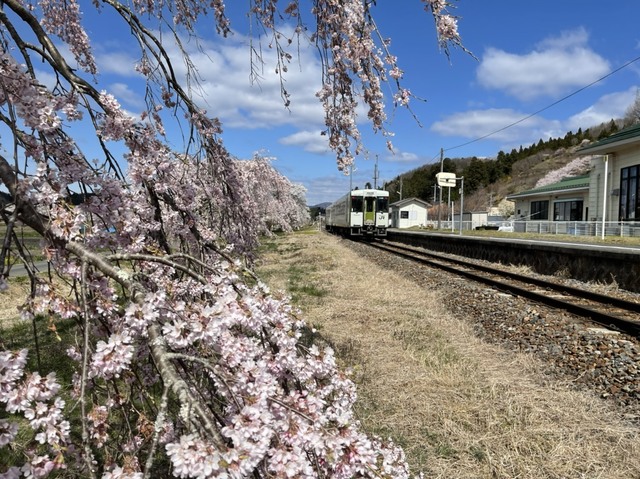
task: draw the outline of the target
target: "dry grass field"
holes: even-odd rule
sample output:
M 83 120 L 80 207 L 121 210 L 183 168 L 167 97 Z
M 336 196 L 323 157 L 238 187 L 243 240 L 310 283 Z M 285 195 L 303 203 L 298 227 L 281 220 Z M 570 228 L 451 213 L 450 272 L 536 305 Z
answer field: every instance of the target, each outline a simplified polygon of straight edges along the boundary
M 373 434 L 392 438 L 404 448 L 414 473 L 422 472 L 430 478 L 621 479 L 640 478 L 640 428 L 624 422 L 619 414 L 596 397 L 570 390 L 561 383 L 543 375 L 541 366 L 532 356 L 510 352 L 482 342 L 474 336 L 471 325 L 462 318 L 454 318 L 441 301 L 439 291 L 426 291 L 412 281 L 382 269 L 359 257 L 340 238 L 317 232 L 304 232 L 266 240 L 258 271 L 274 292 L 281 291 L 292 295 L 308 324 L 316 328 L 321 338 L 334 346 L 343 368 L 352 368 L 359 395 L 357 411 L 364 428 Z
M 0 292 L 0 339 L 3 328 L 4 330 L 16 324 L 19 320 L 19 307 L 23 305 L 30 292 L 30 283 L 26 277 L 14 278 L 9 280 L 9 288 L 5 291 Z

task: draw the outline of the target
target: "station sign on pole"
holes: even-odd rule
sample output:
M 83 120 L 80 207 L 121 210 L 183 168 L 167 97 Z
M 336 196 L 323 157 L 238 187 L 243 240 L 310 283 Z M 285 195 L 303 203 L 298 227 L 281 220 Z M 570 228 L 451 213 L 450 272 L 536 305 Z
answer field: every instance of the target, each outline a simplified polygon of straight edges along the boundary
M 444 187 L 456 187 L 456 177 L 455 173 L 445 172 L 441 172 L 436 174 L 437 182 L 439 186 Z

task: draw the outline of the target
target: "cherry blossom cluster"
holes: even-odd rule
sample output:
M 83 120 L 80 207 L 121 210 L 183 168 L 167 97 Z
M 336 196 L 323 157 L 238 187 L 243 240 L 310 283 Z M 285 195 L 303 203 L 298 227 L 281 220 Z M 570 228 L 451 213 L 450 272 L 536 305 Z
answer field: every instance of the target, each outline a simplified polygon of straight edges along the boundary
M 96 75 L 97 69 L 92 53 L 88 36 L 81 24 L 81 17 L 80 8 L 77 1 L 73 0 L 66 0 L 62 2 L 58 0 L 40 0 L 39 5 L 42 10 L 43 16 L 41 23 L 47 29 L 49 33 L 56 35 L 69 46 L 78 64 L 88 72 Z
M 368 118 L 375 131 L 379 131 L 386 136 L 393 136 L 384 126 L 386 119 L 385 106 L 381 84 L 390 78 L 395 81 L 397 92 L 393 95 L 396 105 L 408 106 L 412 93 L 400 85 L 403 74 L 397 63 L 397 58 L 389 53 L 389 40 L 376 44 L 375 37 L 383 37 L 372 18 L 372 4 L 358 0 L 343 1 L 333 0 L 316 0 L 313 11 L 318 20 L 316 42 L 324 53 L 322 57 L 326 63 L 323 76 L 323 87 L 317 94 L 325 109 L 325 122 L 330 145 L 337 155 L 338 168 L 345 171 L 353 162 L 354 156 L 361 152 L 360 138 L 355 113 L 359 97 L 368 108 Z M 456 18 L 447 13 L 448 2 L 441 0 L 422 0 L 435 19 L 439 41 L 448 53 L 448 44 L 460 45 Z M 362 91 L 356 90 L 358 82 Z
M 157 0 L 153 1 L 145 0 L 132 0 L 134 10 L 142 15 L 147 15 L 157 18 L 163 18 L 167 10 L 172 16 L 171 21 L 177 25 L 181 25 L 190 30 L 194 29 L 194 24 L 198 18 L 206 16 L 211 10 L 216 21 L 216 28 L 218 32 L 227 35 L 230 31 L 230 23 L 225 14 L 225 6 L 223 0 L 212 0 L 208 1 L 194 0 Z
M 15 416 L 21 414 L 28 422 L 30 427 L 35 433 L 34 442 L 49 447 L 36 447 L 23 450 L 27 460 L 20 466 L 10 464 L 6 471 L 0 470 L 6 477 L 19 477 L 21 473 L 26 477 L 46 477 L 51 472 L 64 466 L 63 451 L 69 441 L 70 425 L 63 415 L 65 403 L 58 395 L 60 388 L 53 372 L 42 378 L 38 372 L 25 373 L 27 349 L 16 352 L 4 351 L 0 352 L 0 404 L 3 404 L 6 412 Z M 13 443 L 18 431 L 18 423 L 3 419 L 0 423 L 0 449 Z
M 304 188 L 289 181 L 275 169 L 275 159 L 258 154 L 246 161 L 232 157 L 222 144 L 220 122 L 201 108 L 175 75 L 172 60 L 155 33 L 160 26 L 193 33 L 200 17 L 212 13 L 217 31 L 224 35 L 231 32 L 222 1 L 174 0 L 93 1 L 95 8 L 110 8 L 129 28 L 141 54 L 136 70 L 146 80 L 146 109 L 134 116 L 126 112 L 113 94 L 95 86 L 97 70 L 77 0 L 4 1 L 0 22 L 0 124 L 0 178 L 7 193 L 0 210 L 7 232 L 1 255 L 14 250 L 29 266 L 31 292 L 21 309 L 22 319 L 56 332 L 62 323 L 70 333 L 55 333 L 74 371 L 71 377 L 40 369 L 27 360 L 34 351 L 10 351 L 0 338 L 0 447 L 8 462 L 0 464 L 0 478 L 41 478 L 63 473 L 73 477 L 142 479 L 147 477 L 220 478 L 262 477 L 409 478 L 404 453 L 391 442 L 366 435 L 354 413 L 357 389 L 348 374 L 338 369 L 332 349 L 307 342 L 308 329 L 300 314 L 280 292 L 273 296 L 250 268 L 261 237 L 277 230 L 290 232 L 309 221 Z M 398 87 L 394 102 L 407 106 L 412 94 L 398 84 L 404 75 L 386 41 L 381 41 L 371 14 L 374 3 L 360 0 L 314 0 L 312 10 L 316 25 L 312 39 L 323 53 L 323 86 L 318 96 L 325 108 L 327 133 L 343 170 L 362 149 L 354 110 L 363 101 L 374 129 L 387 134 L 381 84 L 391 78 Z M 280 13 L 277 0 L 249 1 L 249 12 L 280 41 L 279 23 L 295 21 L 298 33 L 305 31 L 299 1 L 288 1 Z M 33 263 L 10 228 L 23 223 L 40 235 L 51 274 L 36 276 Z M 435 16 L 439 39 L 457 43 L 457 26 L 442 0 L 429 0 L 425 6 Z M 88 159 L 78 144 L 90 127 L 102 150 Z M 181 152 L 167 142 L 166 133 L 176 127 L 187 133 Z M 282 74 L 292 56 L 276 43 Z M 68 65 L 59 43 L 71 52 L 80 69 Z M 5 260 L 0 284 L 4 289 L 11 264 Z M 70 193 L 81 194 L 82 202 L 71 202 Z
M 276 159 L 272 157 L 263 156 L 257 153 L 249 160 L 239 160 L 235 163 L 240 170 L 244 187 L 255 205 L 254 210 L 259 215 L 258 223 L 261 227 L 260 234 L 270 234 L 274 231 L 282 231 L 289 232 L 307 225 L 310 220 L 309 211 L 306 204 L 305 194 L 306 190 L 302 185 L 294 184 L 288 179 L 277 171 L 272 164 Z
M 0 44 L 0 71 L 3 87 L 0 91 L 0 105 L 12 104 L 16 106 L 18 114 L 27 126 L 46 133 L 59 127 L 62 119 L 57 115 L 54 95 L 38 85 L 37 81 L 25 75 L 24 70 L 10 54 Z
M 592 166 L 591 164 L 594 158 L 592 155 L 586 155 L 577 157 L 559 169 L 553 170 L 549 172 L 536 183 L 535 187 L 537 188 L 559 182 L 565 178 L 572 176 L 579 175 L 587 173 Z

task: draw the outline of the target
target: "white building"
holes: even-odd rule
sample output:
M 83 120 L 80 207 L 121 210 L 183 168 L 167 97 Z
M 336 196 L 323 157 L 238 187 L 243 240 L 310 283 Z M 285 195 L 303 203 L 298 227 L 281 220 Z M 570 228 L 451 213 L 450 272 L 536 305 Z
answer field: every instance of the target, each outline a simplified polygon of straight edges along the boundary
M 620 221 L 632 223 L 640 221 L 640 124 L 635 124 L 603 139 L 582 148 L 580 152 L 585 154 L 600 155 L 592 161 L 591 178 L 586 219 L 594 221 Z
M 432 205 L 418 198 L 413 197 L 398 201 L 390 205 L 390 227 L 396 228 L 425 227 L 429 221 L 428 214 L 428 210 Z

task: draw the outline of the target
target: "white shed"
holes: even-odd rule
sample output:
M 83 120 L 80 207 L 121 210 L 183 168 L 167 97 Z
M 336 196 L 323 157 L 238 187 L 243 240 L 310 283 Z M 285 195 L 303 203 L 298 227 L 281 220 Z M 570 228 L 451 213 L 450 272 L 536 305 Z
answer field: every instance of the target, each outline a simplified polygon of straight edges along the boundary
M 396 228 L 408 228 L 416 226 L 426 226 L 428 221 L 428 209 L 432 206 L 428 203 L 418 198 L 413 197 L 398 201 L 390 205 L 390 217 L 391 227 Z

